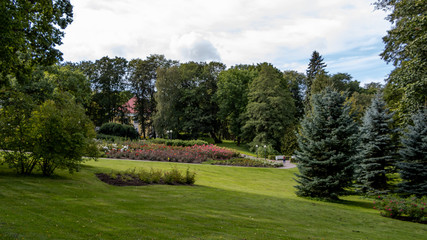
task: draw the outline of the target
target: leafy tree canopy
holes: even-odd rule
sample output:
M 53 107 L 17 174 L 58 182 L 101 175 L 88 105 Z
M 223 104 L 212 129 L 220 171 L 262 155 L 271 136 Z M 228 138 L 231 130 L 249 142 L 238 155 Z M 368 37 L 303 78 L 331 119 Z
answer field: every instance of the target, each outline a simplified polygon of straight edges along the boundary
M 410 121 L 410 115 L 427 104 L 427 55 L 426 51 L 427 47 L 427 22 L 426 18 L 427 6 L 425 0 L 380 0 L 375 3 L 377 8 L 390 12 L 387 18 L 393 25 L 384 38 L 385 48 L 381 55 L 384 60 L 388 63 L 392 63 L 395 67 L 388 78 L 385 96 L 392 110 L 397 112 L 396 116 L 398 120 Z
M 31 68 L 36 65 L 51 65 L 60 60 L 62 60 L 60 51 L 54 48 L 62 43 L 61 40 L 64 35 L 63 30 L 73 21 L 73 8 L 69 0 L 50 0 L 40 1 L 18 0 L 5 0 L 0 2 L 0 43 L 0 87 L 11 84 L 9 82 L 10 78 L 15 78 L 21 83 L 30 81 Z

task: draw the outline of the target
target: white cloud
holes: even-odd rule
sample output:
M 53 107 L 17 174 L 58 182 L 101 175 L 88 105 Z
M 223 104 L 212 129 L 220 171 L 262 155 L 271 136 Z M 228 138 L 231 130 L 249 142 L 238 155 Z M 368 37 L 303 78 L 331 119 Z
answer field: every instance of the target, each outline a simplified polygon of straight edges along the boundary
M 220 60 L 229 66 L 241 63 L 271 62 L 283 70 L 291 66 L 297 67 L 299 71 L 303 70 L 303 62 L 307 63 L 313 50 L 317 50 L 323 55 L 336 56 L 336 59 L 324 59 L 330 61 L 338 59 L 343 52 L 347 58 L 354 49 L 370 49 L 379 52 L 383 49 L 377 49 L 390 24 L 384 20 L 385 14 L 381 11 L 374 11 L 371 0 L 346 1 L 338 0 L 304 0 L 296 1 L 274 0 L 220 0 L 212 1 L 190 0 L 158 0 L 154 1 L 144 0 L 74 0 L 74 22 L 67 28 L 64 45 L 59 48 L 64 54 L 65 60 L 76 61 L 87 59 L 94 60 L 106 55 L 114 56 L 118 55 L 128 58 L 144 58 L 151 54 L 165 54 L 167 58 L 171 58 L 182 61 L 197 61 Z M 353 53 L 355 58 L 361 56 L 362 51 Z
M 173 36 L 170 45 L 172 56 L 185 61 L 221 61 L 221 58 L 217 50 L 210 41 L 205 38 L 202 34 L 193 32 L 180 36 Z

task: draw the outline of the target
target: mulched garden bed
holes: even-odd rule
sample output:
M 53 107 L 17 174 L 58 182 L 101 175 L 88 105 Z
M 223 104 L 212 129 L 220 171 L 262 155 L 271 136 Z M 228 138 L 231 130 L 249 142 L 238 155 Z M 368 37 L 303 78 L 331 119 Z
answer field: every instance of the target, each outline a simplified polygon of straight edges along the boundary
M 415 221 L 414 218 L 409 217 L 405 216 L 400 216 L 393 219 L 398 219 L 398 220 L 411 222 L 423 224 L 427 224 L 427 220 L 421 221 Z
M 117 175 L 117 178 L 111 178 L 108 174 L 104 173 L 97 173 L 96 176 L 102 181 L 108 184 L 118 186 L 136 186 L 149 185 L 137 178 L 128 179 L 124 180 L 120 175 Z

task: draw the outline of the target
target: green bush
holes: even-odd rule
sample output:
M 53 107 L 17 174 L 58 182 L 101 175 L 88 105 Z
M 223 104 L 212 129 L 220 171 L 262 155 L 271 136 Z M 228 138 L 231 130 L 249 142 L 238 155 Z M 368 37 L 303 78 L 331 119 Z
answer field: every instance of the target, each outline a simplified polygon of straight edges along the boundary
M 173 168 L 172 170 L 165 172 L 164 172 L 163 176 L 163 180 L 165 184 L 171 184 L 186 183 L 185 178 L 177 168 Z
M 410 220 L 418 222 L 427 220 L 427 197 L 418 198 L 414 196 L 405 199 L 400 197 L 396 195 L 388 195 L 386 196 L 378 196 L 374 203 L 374 209 L 379 210 L 381 215 L 386 217 L 397 218 L 404 216 L 410 218 Z
M 257 143 L 250 143 L 249 146 L 250 150 L 257 153 L 257 156 L 264 158 L 271 156 L 279 155 L 279 152 L 275 150 L 274 149 L 271 145 L 268 145 L 260 143 L 256 144 Z
M 39 168 L 45 176 L 52 175 L 55 169 L 67 169 L 71 172 L 79 170 L 80 163 L 84 161 L 83 156 L 92 157 L 98 157 L 98 150 L 94 140 L 95 134 L 94 127 L 90 120 L 85 114 L 84 108 L 74 102 L 73 97 L 66 93 L 57 92 L 52 96 L 54 100 L 48 100 L 39 106 L 35 106 L 31 103 L 31 99 L 20 93 L 15 93 L 11 92 L 6 94 L 0 91 L 0 105 L 4 106 L 0 111 L 0 149 L 9 150 L 4 152 L 4 161 L 10 167 L 16 169 L 18 173 L 25 174 L 30 174 L 35 169 Z
M 203 145 L 208 145 L 208 142 L 201 140 L 190 140 L 172 139 L 167 139 L 158 138 L 149 140 L 151 142 L 157 144 L 164 144 L 168 146 L 186 146 Z
M 189 168 L 188 167 L 186 171 L 185 182 L 186 184 L 193 185 L 195 182 L 195 177 L 196 173 L 195 172 L 191 172 Z
M 159 183 L 161 182 L 163 173 L 162 170 L 158 170 L 151 168 L 150 172 L 151 182 L 154 183 Z
M 101 140 L 105 140 L 109 142 L 118 142 L 118 143 L 126 141 L 127 139 L 124 137 L 117 136 L 104 134 L 100 133 L 97 133 L 96 136 L 97 139 Z
M 48 100 L 40 106 L 33 112 L 31 120 L 32 125 L 32 129 L 31 133 L 34 138 L 34 146 L 32 150 L 32 156 L 38 160 L 38 165 L 45 176 L 52 175 L 55 169 L 67 169 L 71 172 L 79 170 L 80 163 L 84 161 L 83 156 L 90 157 L 97 157 L 99 153 L 97 146 L 94 140 L 95 134 L 94 127 L 91 121 L 85 114 L 83 107 L 77 105 L 71 97 L 65 94 L 58 94 L 55 101 Z
M 35 106 L 32 99 L 27 95 L 13 91 L 2 91 L 0 93 L 0 150 L 7 150 L 3 152 L 3 161 L 11 168 L 15 168 L 18 173 L 23 174 L 31 174 L 37 163 L 28 152 L 32 152 L 34 140 L 34 136 L 31 135 L 32 125 L 30 120 L 31 118 L 31 114 Z
M 98 132 L 100 134 L 117 136 L 132 139 L 136 139 L 140 136 L 139 135 L 137 131 L 133 126 L 122 124 L 110 122 L 106 123 L 101 126 Z
M 231 158 L 233 159 L 225 160 L 215 160 L 210 162 L 211 164 L 218 165 L 226 165 L 237 166 L 258 167 L 269 167 L 274 168 L 283 166 L 282 162 L 278 162 L 266 160 L 257 159 L 243 158 Z

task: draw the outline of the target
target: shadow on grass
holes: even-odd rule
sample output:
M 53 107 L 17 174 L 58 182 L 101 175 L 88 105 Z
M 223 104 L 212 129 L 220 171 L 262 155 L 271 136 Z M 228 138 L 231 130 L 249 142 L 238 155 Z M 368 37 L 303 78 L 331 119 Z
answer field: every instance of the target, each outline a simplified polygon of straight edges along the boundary
M 104 168 L 84 166 L 79 176 L 64 184 L 63 178 L 53 178 L 59 181 L 47 181 L 51 178 L 29 176 L 29 180 L 38 184 L 20 185 L 19 181 L 1 181 L 0 189 L 13 187 L 19 190 L 19 194 L 29 196 L 25 198 L 14 198 L 15 191 L 4 192 L 0 210 L 11 214 L 19 212 L 20 216 L 5 221 L 14 222 L 16 229 L 10 230 L 11 233 L 22 232 L 22 237 L 31 236 L 31 230 L 42 236 L 48 229 L 57 239 L 88 239 L 90 234 L 95 234 L 102 230 L 105 235 L 104 239 L 119 239 L 126 235 L 128 239 L 140 238 L 142 233 L 137 230 L 144 230 L 144 236 L 160 239 L 190 239 L 196 236 L 202 239 L 217 239 L 221 237 L 227 239 L 303 239 L 312 238 L 339 239 L 344 237 L 348 239 L 397 239 L 402 236 L 394 235 L 394 231 L 399 224 L 388 219 L 382 220 L 388 224 L 378 225 L 378 217 L 364 211 L 358 211 L 358 207 L 366 207 L 365 203 L 354 200 L 343 200 L 334 204 L 293 197 L 271 196 L 248 192 L 238 189 L 225 189 L 218 187 L 202 185 L 187 186 L 156 185 L 133 187 L 109 187 L 87 178 L 92 174 Z M 7 171 L 3 176 L 4 169 L 0 168 L 0 176 L 22 179 L 22 177 Z M 26 224 L 27 220 L 33 218 L 35 213 L 43 213 L 43 218 L 38 218 L 35 224 Z M 29 211 L 25 203 L 31 197 L 33 212 Z M 407 235 L 414 237 L 421 236 L 420 231 L 412 234 L 410 229 Z M 77 222 L 84 222 L 92 222 L 83 229 Z M 39 193 L 40 187 L 47 187 L 46 191 Z M 52 222 L 58 223 L 61 227 L 50 226 Z M 354 209 L 345 206 L 355 207 Z
M 18 179 L 43 179 L 62 180 L 67 180 L 72 179 L 68 176 L 64 176 L 64 173 L 61 171 L 60 173 L 56 172 L 50 176 L 46 176 L 41 173 L 43 172 L 35 171 L 34 171 L 30 174 L 23 174 L 17 173 L 17 171 L 13 169 L 5 168 L 0 168 L 0 177 L 10 177 Z

